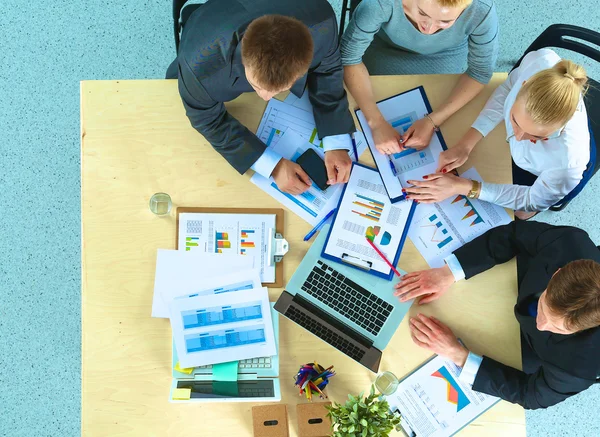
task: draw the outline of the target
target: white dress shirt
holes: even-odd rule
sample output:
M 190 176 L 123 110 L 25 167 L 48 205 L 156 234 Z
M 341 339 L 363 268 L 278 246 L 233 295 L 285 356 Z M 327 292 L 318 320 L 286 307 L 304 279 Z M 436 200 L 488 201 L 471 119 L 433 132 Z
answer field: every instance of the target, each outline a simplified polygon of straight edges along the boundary
M 282 158 L 282 156 L 267 147 L 263 153 L 255 163 L 250 168 L 265 178 L 269 178 L 276 166 Z M 350 150 L 352 146 L 350 134 L 341 134 L 325 137 L 323 139 L 323 148 L 325 152 L 333 150 Z
M 590 139 L 586 109 L 582 97 L 574 115 L 565 125 L 546 139 L 533 142 L 527 140 L 519 141 L 515 139 L 510 119 L 510 112 L 523 83 L 540 71 L 552 67 L 562 59 L 551 49 L 543 49 L 529 53 L 524 58 L 520 66 L 510 73 L 508 79 L 497 88 L 472 126 L 485 137 L 504 119 L 512 158 L 516 165 L 538 177 L 532 187 L 504 184 L 483 183 L 479 199 L 515 210 L 530 211 L 544 211 L 562 199 L 577 186 L 590 159 Z

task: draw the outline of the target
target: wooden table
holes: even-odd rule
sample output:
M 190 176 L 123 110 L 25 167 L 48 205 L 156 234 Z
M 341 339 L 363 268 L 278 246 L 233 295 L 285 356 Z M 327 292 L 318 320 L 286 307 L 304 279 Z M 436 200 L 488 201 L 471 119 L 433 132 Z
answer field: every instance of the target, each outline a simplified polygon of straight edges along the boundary
M 175 215 L 159 219 L 148 210 L 149 197 L 156 192 L 168 192 L 176 206 L 279 207 L 278 203 L 233 170 L 189 124 L 178 94 L 176 81 L 87 81 L 81 83 L 82 184 L 82 431 L 84 436 L 251 436 L 251 404 L 169 404 L 168 397 L 171 379 L 171 345 L 169 320 L 150 318 L 156 254 L 157 248 L 175 248 Z M 411 315 L 421 310 L 446 322 L 473 350 L 520 368 L 520 331 L 513 314 L 517 288 L 515 262 L 509 262 L 466 282 L 457 283 L 450 294 L 423 308 L 411 308 Z M 328 389 L 330 399 L 343 402 L 347 395 L 369 389 L 375 375 L 288 320 L 280 318 L 282 402 L 289 404 L 291 436 L 297 433 L 295 406 L 300 400 L 291 380 L 300 364 L 313 361 L 335 365 L 338 374 Z M 474 165 L 486 181 L 503 183 L 510 182 L 510 157 L 501 126 L 478 146 L 464 169 Z M 516 436 L 525 434 L 524 410 L 503 401 L 462 431 L 463 436 Z M 434 76 L 374 77 L 375 95 L 380 99 L 423 84 L 433 107 L 439 106 L 456 82 L 457 76 Z M 383 355 L 381 370 L 390 370 L 401 377 L 427 359 L 430 354 L 412 344 L 405 318 Z M 443 134 L 450 147 L 464 133 L 493 90 L 507 77 L 497 73 L 481 95 L 444 125 Z M 286 211 L 285 235 L 291 245 L 284 270 L 286 282 L 310 246 L 301 239 L 311 227 L 293 213 Z M 254 94 L 247 94 L 227 104 L 228 110 L 251 130 L 256 128 L 266 104 Z M 407 272 L 428 267 L 411 242 L 407 242 L 398 265 Z M 270 289 L 270 300 L 275 301 L 282 289 Z M 371 162 L 367 151 L 361 161 Z

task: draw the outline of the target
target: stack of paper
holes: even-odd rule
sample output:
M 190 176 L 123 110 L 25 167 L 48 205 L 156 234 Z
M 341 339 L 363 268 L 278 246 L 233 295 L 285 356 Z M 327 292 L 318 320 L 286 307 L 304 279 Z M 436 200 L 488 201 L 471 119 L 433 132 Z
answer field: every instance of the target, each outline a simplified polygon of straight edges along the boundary
M 152 317 L 169 318 L 169 305 L 176 296 L 191 295 L 207 288 L 207 278 L 240 270 L 254 269 L 255 258 L 250 256 L 217 254 L 158 249 L 157 256 L 154 292 L 152 310 Z M 255 286 L 261 286 L 259 281 Z
M 267 289 L 262 287 L 257 289 L 233 291 L 225 293 L 175 299 L 171 305 L 171 323 L 175 345 L 181 366 L 190 367 L 253 358 L 277 355 Z
M 323 141 L 318 137 L 314 116 L 306 91 L 300 100 L 292 94 L 283 102 L 274 99 L 269 102 L 257 131 L 257 136 L 270 148 L 284 158 L 295 162 L 298 157 L 307 150 L 311 148 L 324 159 Z M 266 178 L 256 173 L 250 180 L 256 185 L 310 224 L 314 226 L 328 213 L 337 206 L 343 188 L 342 184 L 332 186 L 323 191 L 314 184 L 304 193 L 297 195 L 292 195 L 280 191 L 272 178 Z M 359 155 L 366 151 L 366 142 L 361 132 L 356 132 L 355 136 Z M 351 159 L 356 159 L 351 152 Z
M 276 355 L 276 347 L 267 288 L 261 286 L 260 268 L 254 268 L 255 258 L 251 256 L 218 254 L 169 250 L 159 250 L 157 256 L 155 287 L 152 316 L 170 318 L 173 337 L 179 359 L 179 367 L 184 368 Z

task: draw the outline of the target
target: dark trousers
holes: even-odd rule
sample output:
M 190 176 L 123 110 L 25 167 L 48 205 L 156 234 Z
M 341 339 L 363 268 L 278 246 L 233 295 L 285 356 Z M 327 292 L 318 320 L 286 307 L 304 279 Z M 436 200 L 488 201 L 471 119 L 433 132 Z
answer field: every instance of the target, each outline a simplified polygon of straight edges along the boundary
M 513 184 L 517 185 L 532 186 L 538 177 L 516 165 L 514 161 L 510 160 L 512 161 L 512 170 Z

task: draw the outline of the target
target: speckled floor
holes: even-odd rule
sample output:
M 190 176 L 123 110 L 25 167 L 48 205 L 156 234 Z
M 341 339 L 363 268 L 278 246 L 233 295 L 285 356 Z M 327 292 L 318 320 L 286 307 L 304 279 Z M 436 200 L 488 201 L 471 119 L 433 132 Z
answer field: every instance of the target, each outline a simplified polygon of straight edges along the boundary
M 4 0 L 0 20 L 0 195 L 2 211 L 0 221 L 0 435 L 14 437 L 31 435 L 64 437 L 80 435 L 80 228 L 79 137 L 79 81 L 83 79 L 128 79 L 161 78 L 174 55 L 171 27 L 171 5 L 169 0 L 123 1 L 32 1 Z M 537 0 L 529 4 L 516 0 L 498 1 L 502 33 L 499 70 L 507 70 L 531 41 L 548 25 L 558 21 L 600 28 L 600 13 L 595 0 L 586 0 L 578 4 L 555 0 Z M 599 436 L 600 428 L 596 413 L 600 407 L 600 388 L 596 387 L 546 411 L 527 413 L 528 436 Z M 595 225 L 600 214 L 600 180 L 598 176 L 564 212 L 542 214 L 540 220 L 583 227 L 600 245 L 600 228 Z M 600 68 L 589 70 L 598 80 Z M 331 0 L 338 11 L 341 0 Z

